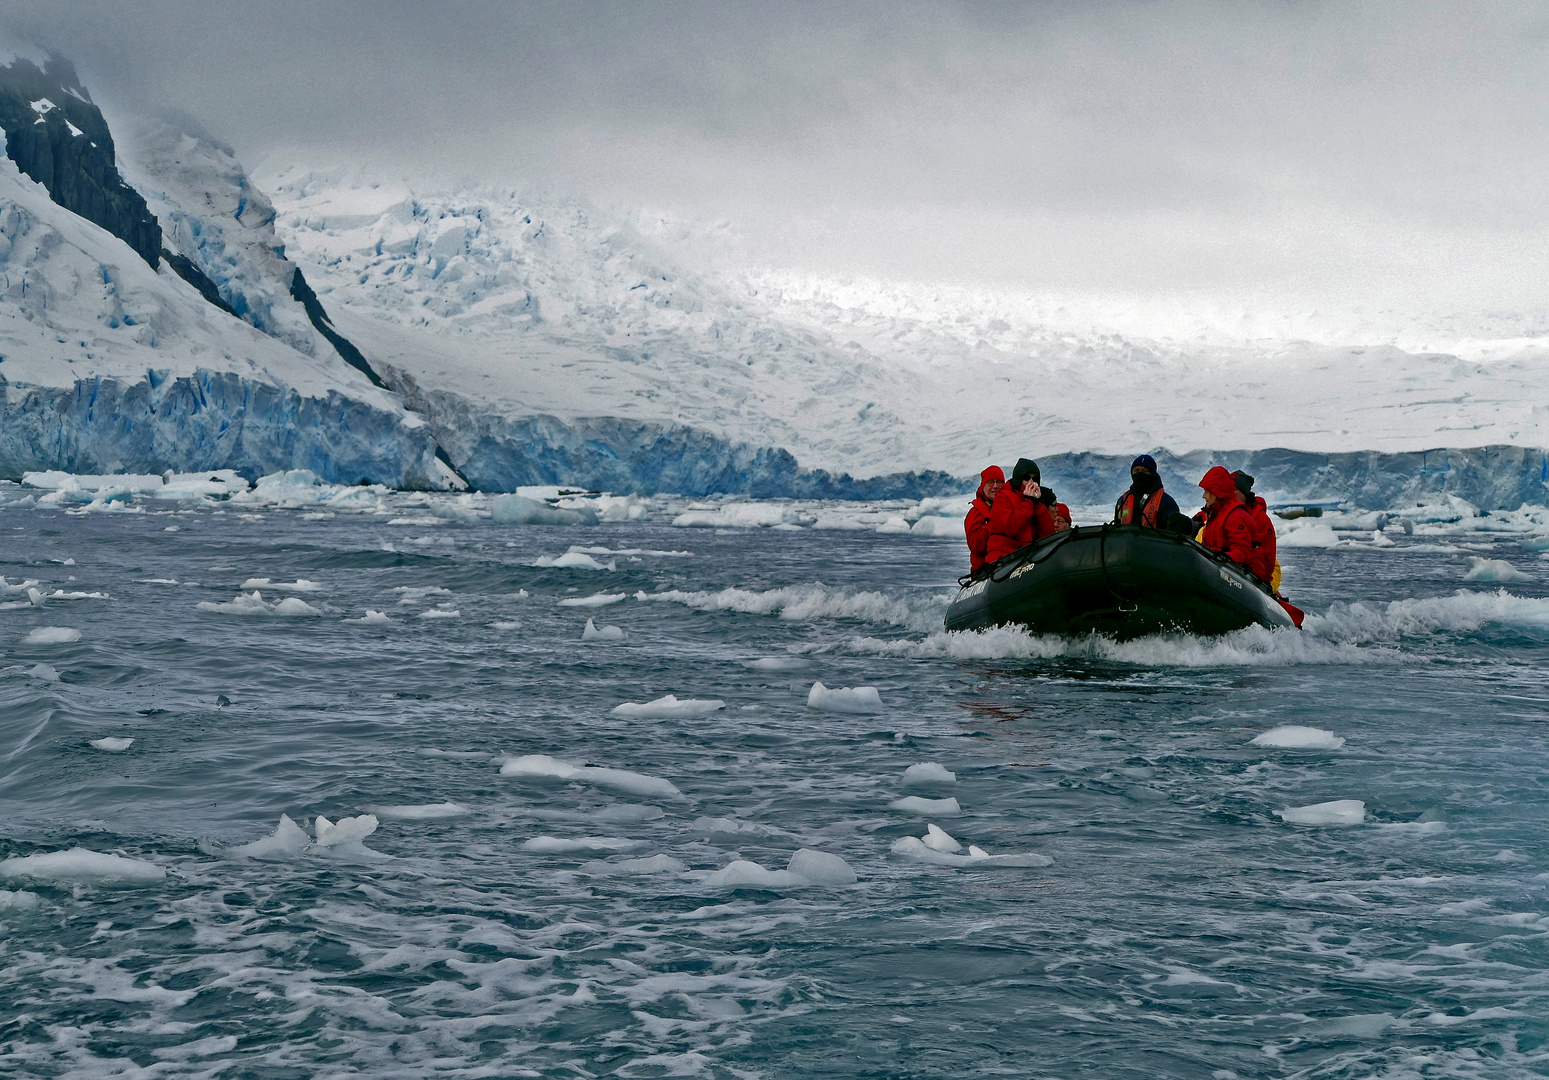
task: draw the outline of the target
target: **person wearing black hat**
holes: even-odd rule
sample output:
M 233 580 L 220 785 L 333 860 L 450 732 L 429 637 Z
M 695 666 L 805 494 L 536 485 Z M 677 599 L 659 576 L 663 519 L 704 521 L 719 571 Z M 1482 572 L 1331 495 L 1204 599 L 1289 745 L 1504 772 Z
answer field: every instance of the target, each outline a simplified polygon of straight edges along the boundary
M 1058 530 L 1053 514 L 1042 501 L 1041 474 L 1036 462 L 1022 457 L 1015 465 L 1010 483 L 998 494 L 991 509 L 989 538 L 986 553 L 986 563 L 992 562 Z
M 1266 501 L 1253 492 L 1254 478 L 1239 469 L 1231 474 L 1244 505 L 1248 508 L 1253 518 L 1253 545 L 1255 560 L 1249 569 L 1278 592 L 1280 573 L 1277 558 L 1277 539 L 1274 525 L 1268 514 Z
M 1154 458 L 1146 453 L 1135 458 L 1131 468 L 1131 487 L 1116 501 L 1114 524 L 1136 524 L 1151 528 L 1193 532 L 1185 517 L 1181 525 L 1177 519 L 1183 518 L 1176 501 L 1164 490 Z

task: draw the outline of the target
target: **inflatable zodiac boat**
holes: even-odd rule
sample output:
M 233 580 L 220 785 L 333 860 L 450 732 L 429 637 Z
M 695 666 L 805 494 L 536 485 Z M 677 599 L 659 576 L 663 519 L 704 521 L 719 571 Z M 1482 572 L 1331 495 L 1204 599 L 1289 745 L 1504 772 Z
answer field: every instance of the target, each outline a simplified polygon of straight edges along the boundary
M 1271 629 L 1293 627 L 1292 619 L 1267 588 L 1235 564 L 1186 537 L 1130 524 L 1077 527 L 1037 541 L 995 563 L 988 574 L 965 585 L 948 609 L 944 620 L 947 631 L 976 630 L 1007 624 L 1021 625 L 1039 634 L 1083 635 L 1095 633 L 1121 639 L 1168 631 L 1213 636 L 1257 624 Z

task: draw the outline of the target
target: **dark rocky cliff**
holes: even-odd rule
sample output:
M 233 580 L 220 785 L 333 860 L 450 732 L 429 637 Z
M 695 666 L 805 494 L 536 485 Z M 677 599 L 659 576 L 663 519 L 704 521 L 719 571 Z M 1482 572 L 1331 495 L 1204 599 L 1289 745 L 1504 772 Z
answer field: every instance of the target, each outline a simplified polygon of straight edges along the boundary
M 7 154 L 24 174 L 43 185 L 55 202 L 122 239 L 153 267 L 158 265 L 162 248 L 160 226 L 141 195 L 124 183 L 117 168 L 114 144 L 103 116 L 79 82 L 71 63 L 52 57 L 40 68 L 27 59 L 17 59 L 8 67 L 0 68 L 0 126 L 5 129 Z

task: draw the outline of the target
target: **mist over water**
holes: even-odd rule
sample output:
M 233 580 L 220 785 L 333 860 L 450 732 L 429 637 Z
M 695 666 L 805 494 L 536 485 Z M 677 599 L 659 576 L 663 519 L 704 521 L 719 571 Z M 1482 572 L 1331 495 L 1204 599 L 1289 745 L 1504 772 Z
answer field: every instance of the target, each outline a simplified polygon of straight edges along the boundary
M 1514 535 L 1472 536 L 1466 549 L 1400 535 L 1392 546 L 1286 549 L 1287 591 L 1311 614 L 1306 632 L 1114 642 L 939 632 L 963 554 L 959 542 L 874 532 L 683 529 L 652 520 L 571 527 L 503 526 L 395 496 L 400 516 L 236 507 L 70 515 L 58 509 L 0 508 L 7 592 L 0 604 L 0 853 L 0 879 L 0 1070 L 8 1075 L 208 1077 L 620 1075 L 795 1076 L 1536 1076 L 1549 1066 L 1549 847 L 1546 843 L 1549 565 Z M 876 688 L 880 713 L 809 709 L 814 685 Z

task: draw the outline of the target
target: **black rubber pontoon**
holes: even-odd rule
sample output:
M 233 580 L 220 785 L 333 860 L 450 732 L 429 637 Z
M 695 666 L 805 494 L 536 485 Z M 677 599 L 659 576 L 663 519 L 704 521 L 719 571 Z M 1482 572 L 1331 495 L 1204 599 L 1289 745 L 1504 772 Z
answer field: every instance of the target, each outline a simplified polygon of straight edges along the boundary
M 1256 624 L 1271 628 L 1291 628 L 1293 620 L 1262 584 L 1234 563 L 1186 537 L 1133 525 L 1082 526 L 1047 537 L 998 561 L 988 576 L 964 586 L 946 613 L 945 624 L 948 631 L 983 629 L 1006 624 L 1022 625 L 1036 633 L 1071 635 L 1101 634 L 1120 639 L 1170 631 L 1213 636 Z

